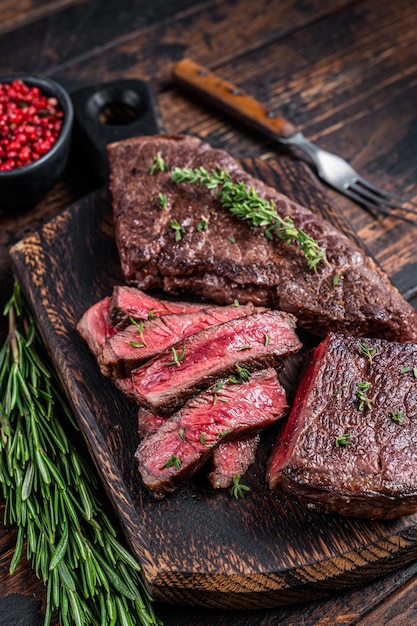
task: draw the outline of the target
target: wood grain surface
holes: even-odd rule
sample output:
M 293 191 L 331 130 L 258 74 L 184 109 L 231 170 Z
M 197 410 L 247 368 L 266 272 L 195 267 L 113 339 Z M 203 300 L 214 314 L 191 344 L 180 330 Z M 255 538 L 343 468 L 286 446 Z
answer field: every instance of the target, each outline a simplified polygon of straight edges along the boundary
M 113 286 L 122 282 L 119 260 L 114 241 L 111 202 L 105 188 L 80 201 L 12 248 L 11 255 L 15 271 L 33 311 L 47 347 L 63 381 L 89 448 L 125 531 L 127 540 L 142 564 L 145 578 L 154 597 L 167 602 L 237 609 L 275 606 L 318 597 L 332 590 L 375 578 L 382 565 L 387 572 L 417 557 L 417 515 L 389 522 L 372 522 L 318 514 L 305 509 L 290 497 L 268 489 L 264 479 L 266 461 L 274 432 L 265 437 L 255 464 L 244 478 L 252 493 L 244 501 L 235 499 L 225 490 L 214 492 L 201 477 L 164 500 L 156 501 L 143 486 L 133 457 L 139 441 L 137 433 L 137 408 L 118 393 L 110 380 L 103 378 L 95 361 L 76 332 L 75 325 L 87 308 L 111 292 Z M 278 159 L 271 161 L 246 161 L 246 168 L 285 193 L 320 214 L 331 217 L 334 213 L 305 165 Z M 291 386 L 291 372 L 284 369 L 283 380 Z
M 49 74 L 70 88 L 105 80 L 131 77 L 150 79 L 156 88 L 166 131 L 198 134 L 217 147 L 226 148 L 235 156 L 299 158 L 296 153 L 287 152 L 185 93 L 171 78 L 171 64 L 187 56 L 207 66 L 224 78 L 238 84 L 272 109 L 280 111 L 322 147 L 341 154 L 377 185 L 417 199 L 417 62 L 417 7 L 414 0 L 336 0 L 328 4 L 318 0 L 171 0 L 155 0 L 138 3 L 132 0 L 3 0 L 0 4 L 0 47 L 2 71 L 18 71 Z M 157 606 L 167 626 L 254 625 L 290 625 L 417 624 L 417 573 L 413 562 L 392 574 L 377 570 L 384 578 L 352 590 L 339 590 L 327 599 L 287 607 L 247 612 Z M 335 210 L 346 217 L 353 229 L 405 295 L 417 306 L 416 290 L 415 229 L 394 220 L 375 220 L 348 199 L 326 188 L 325 194 Z M 0 203 L 0 306 L 9 298 L 12 281 L 9 247 L 61 212 L 63 208 L 96 189 L 96 183 L 75 145 L 66 174 L 61 182 L 40 203 L 29 210 L 11 213 Z M 36 608 L 45 596 L 42 583 L 37 583 L 29 565 L 22 560 L 13 578 L 6 573 L 16 529 L 4 527 L 0 533 L 0 620 L 7 615 L 6 626 L 35 626 L 33 612 L 27 610 L 26 598 L 33 598 Z M 11 611 L 6 594 L 24 594 L 19 610 Z M 0 322 L 0 339 L 6 331 L 5 321 Z

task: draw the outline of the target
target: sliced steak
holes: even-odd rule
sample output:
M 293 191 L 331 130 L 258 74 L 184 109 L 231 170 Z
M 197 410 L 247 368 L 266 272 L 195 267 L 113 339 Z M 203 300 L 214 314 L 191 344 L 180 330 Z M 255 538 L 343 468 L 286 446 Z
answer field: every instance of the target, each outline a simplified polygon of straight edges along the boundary
M 257 434 L 240 439 L 220 442 L 213 451 L 211 459 L 212 468 L 208 476 L 211 483 L 214 488 L 225 488 L 230 487 L 233 483 L 234 479 L 237 475 L 242 476 L 255 460 L 256 452 L 261 436 Z M 168 418 L 159 416 L 140 406 L 138 413 L 138 427 L 140 439 L 144 439 L 148 435 L 158 429 Z
M 217 378 L 224 376 L 238 366 L 252 370 L 275 362 L 279 359 L 297 351 L 301 348 L 301 343 L 295 332 L 295 317 L 279 311 L 266 311 L 250 315 L 208 328 L 187 338 L 132 372 L 133 387 L 138 403 L 145 406 L 155 413 L 170 414 L 194 394 L 207 387 Z
M 112 336 L 115 332 L 108 320 L 108 315 L 110 304 L 110 297 L 105 297 L 87 310 L 77 324 L 77 330 L 80 335 L 87 343 L 92 353 L 97 357 L 101 352 L 104 346 L 106 338 Z
M 235 476 L 243 476 L 249 467 L 254 463 L 257 449 L 260 439 L 260 434 L 253 436 L 249 436 L 241 439 L 223 442 L 214 450 L 211 461 L 212 463 L 212 469 L 209 474 L 209 478 L 211 483 L 214 488 L 227 488 L 233 485 Z
M 393 343 L 377 339 L 365 339 L 361 342 L 352 337 L 332 334 L 316 348 L 308 368 L 299 385 L 288 420 L 272 451 L 268 464 L 267 477 L 271 488 L 280 487 L 299 497 L 307 506 L 325 511 L 368 518 L 392 518 L 417 512 L 417 345 Z
M 221 307 L 217 306 L 190 313 L 164 315 L 164 316 L 142 321 L 136 324 L 132 324 L 106 340 L 104 347 L 98 359 L 101 371 L 104 375 L 117 378 L 128 376 L 132 370 L 173 345 L 182 339 L 211 326 L 251 314 L 256 309 L 251 305 Z
M 197 294 L 223 304 L 235 300 L 278 308 L 296 315 L 301 326 L 322 337 L 331 330 L 365 336 L 380 336 L 397 341 L 417 341 L 417 313 L 402 297 L 386 276 L 362 250 L 328 222 L 251 176 L 226 152 L 214 149 L 197 138 L 185 136 L 154 136 L 130 139 L 108 146 L 117 243 L 122 268 L 126 281 L 143 289 L 156 288 L 175 294 L 182 292 Z M 263 228 L 252 227 L 222 207 L 216 191 L 187 184 L 174 184 L 171 180 L 171 171 L 175 166 L 193 168 L 204 167 L 209 171 L 219 167 L 228 171 L 233 181 L 241 181 L 247 186 L 253 186 L 260 197 L 275 202 L 279 215 L 293 219 L 295 226 L 303 230 L 325 248 L 328 263 L 319 263 L 316 273 L 308 269 L 304 254 L 298 245 L 285 243 L 276 233 L 272 241 L 265 237 Z M 156 155 L 160 156 L 168 169 L 149 174 Z M 166 206 L 157 199 L 161 193 L 167 198 Z
M 221 442 L 244 435 L 253 435 L 282 417 L 287 408 L 285 392 L 278 381 L 276 372 L 273 368 L 255 372 L 247 383 L 236 384 L 226 381 L 222 389 L 223 402 L 215 401 L 217 390 L 216 385 L 189 400 L 184 406 L 141 442 L 135 454 L 144 483 L 151 489 L 159 493 L 170 492 L 188 480 L 207 460 L 214 450 Z
M 160 299 L 153 296 L 133 287 L 123 286 L 114 286 L 112 296 L 110 301 L 109 316 L 109 323 L 115 327 L 122 328 L 130 324 L 132 318 L 137 321 L 150 319 L 165 315 L 198 312 L 204 305 L 198 303 L 184 302 L 177 302 Z

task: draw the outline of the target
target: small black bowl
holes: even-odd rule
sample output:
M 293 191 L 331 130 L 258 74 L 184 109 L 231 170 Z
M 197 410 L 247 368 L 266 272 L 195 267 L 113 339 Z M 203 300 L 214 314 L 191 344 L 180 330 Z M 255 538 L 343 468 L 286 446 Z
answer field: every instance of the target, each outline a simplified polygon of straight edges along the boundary
M 62 127 L 59 136 L 49 151 L 42 155 L 38 160 L 26 165 L 7 171 L 0 171 L 0 208 L 5 210 L 30 206 L 38 202 L 61 178 L 67 163 L 70 150 L 74 113 L 71 98 L 65 89 L 59 84 L 53 80 L 39 76 L 17 74 L 0 75 L 0 83 L 10 83 L 14 80 L 18 79 L 30 86 L 37 86 L 43 94 L 57 99 L 64 114 Z

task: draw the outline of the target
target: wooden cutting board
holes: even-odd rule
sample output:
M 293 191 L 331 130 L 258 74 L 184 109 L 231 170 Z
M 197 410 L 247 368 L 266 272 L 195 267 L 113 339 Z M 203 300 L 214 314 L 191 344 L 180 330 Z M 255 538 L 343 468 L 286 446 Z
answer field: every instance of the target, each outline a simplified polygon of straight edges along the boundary
M 371 522 L 315 513 L 304 508 L 289 496 L 269 490 L 264 481 L 266 459 L 273 432 L 264 439 L 255 462 L 243 479 L 251 490 L 244 500 L 236 500 L 226 491 L 213 491 L 202 474 L 187 486 L 161 501 L 156 501 L 142 485 L 133 456 L 138 443 L 136 407 L 123 397 L 100 373 L 96 362 L 75 330 L 76 323 L 88 307 L 111 292 L 113 285 L 123 283 L 114 239 L 110 199 L 104 188 L 69 208 L 41 229 L 14 246 L 11 253 L 14 268 L 51 356 L 63 383 L 99 473 L 132 549 L 141 563 L 146 584 L 156 599 L 168 602 L 228 608 L 270 607 L 319 597 L 346 586 L 361 584 L 417 558 L 417 515 L 391 521 Z M 322 191 L 305 165 L 289 160 L 245 161 L 245 167 L 295 200 L 328 217 L 344 231 L 350 232 L 342 218 L 332 212 Z M 291 367 L 286 382 L 291 380 Z

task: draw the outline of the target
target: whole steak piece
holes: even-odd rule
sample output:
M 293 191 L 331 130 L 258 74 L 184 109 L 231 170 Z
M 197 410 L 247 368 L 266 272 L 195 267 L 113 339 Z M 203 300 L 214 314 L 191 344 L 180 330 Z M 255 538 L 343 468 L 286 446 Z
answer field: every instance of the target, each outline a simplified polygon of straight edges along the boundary
M 128 283 L 144 289 L 158 288 L 172 294 L 187 293 L 203 296 L 221 304 L 239 301 L 281 309 L 294 314 L 301 326 L 320 336 L 330 331 L 349 333 L 358 336 L 377 336 L 396 341 L 417 341 L 417 314 L 393 286 L 387 277 L 361 249 L 329 223 L 244 171 L 238 162 L 224 151 L 215 149 L 197 138 L 188 136 L 153 136 L 130 139 L 110 145 L 108 149 L 111 172 L 110 184 L 113 200 L 117 244 L 123 273 Z M 261 198 L 274 202 L 281 218 L 292 218 L 296 227 L 301 229 L 325 248 L 327 261 L 318 263 L 316 271 L 309 269 L 306 258 L 297 243 L 286 243 L 275 233 L 271 241 L 266 237 L 264 228 L 251 226 L 222 206 L 215 189 L 202 188 L 188 183 L 176 184 L 170 179 L 174 167 L 217 169 L 226 170 L 234 182 L 241 181 L 247 187 L 252 186 Z M 155 168 L 155 156 L 160 165 Z
M 147 436 L 140 443 L 135 455 L 143 481 L 149 488 L 158 493 L 168 493 L 188 480 L 207 460 L 221 443 L 237 437 L 254 435 L 274 423 L 283 416 L 287 408 L 286 395 L 278 380 L 276 370 L 270 369 L 256 371 L 248 381 L 238 385 L 226 380 L 221 391 L 217 391 L 216 385 L 189 400 L 183 407 Z
M 278 311 L 267 311 L 249 315 L 207 328 L 190 336 L 146 363 L 132 372 L 133 391 L 139 404 L 146 407 L 155 413 L 170 414 L 193 395 L 206 388 L 215 380 L 229 374 L 235 378 L 244 380 L 248 371 L 278 363 L 285 357 L 300 350 L 301 343 L 295 332 L 295 320 L 292 315 Z
M 280 487 L 300 498 L 308 507 L 357 517 L 389 519 L 417 512 L 417 345 L 393 343 L 378 339 L 359 339 L 331 333 L 316 349 L 298 387 L 291 412 L 283 430 L 277 439 L 268 462 L 267 479 L 271 488 Z

